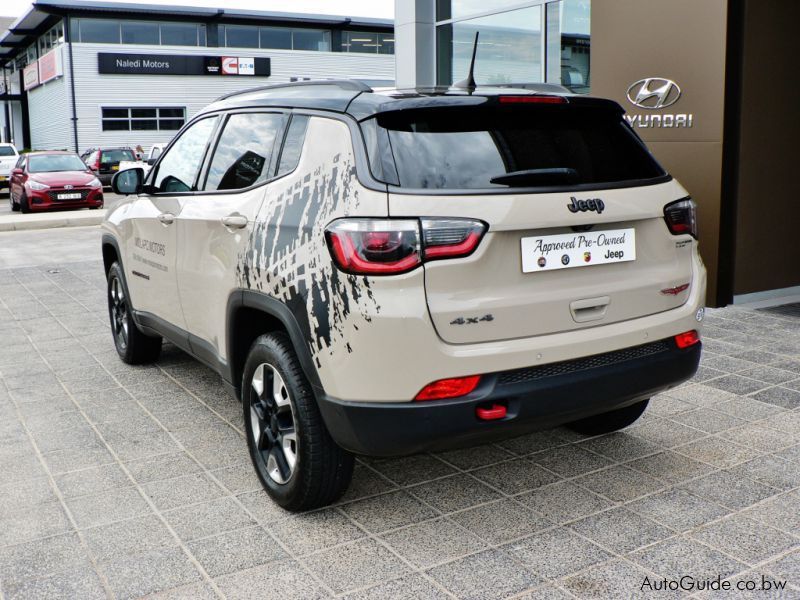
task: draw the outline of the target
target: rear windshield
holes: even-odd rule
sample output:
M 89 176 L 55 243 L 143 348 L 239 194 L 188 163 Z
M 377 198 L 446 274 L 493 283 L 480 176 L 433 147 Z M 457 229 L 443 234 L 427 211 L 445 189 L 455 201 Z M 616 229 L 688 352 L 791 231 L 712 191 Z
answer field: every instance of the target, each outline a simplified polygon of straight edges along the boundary
M 387 162 L 395 164 L 399 186 L 406 188 L 454 190 L 473 189 L 499 189 L 513 187 L 556 187 L 607 184 L 646 180 L 667 175 L 623 120 L 622 115 L 603 107 L 541 106 L 530 107 L 442 108 L 400 111 L 378 114 L 373 125 L 364 127 L 371 154 L 385 152 L 381 160 L 371 155 L 370 164 L 382 166 L 385 174 Z
M 0 157 L 15 156 L 17 155 L 12 147 L 6 146 L 0 146 Z
M 102 164 L 109 163 L 113 163 L 123 161 L 135 161 L 135 157 L 132 151 L 122 149 L 120 150 L 106 150 L 102 152 L 101 161 Z

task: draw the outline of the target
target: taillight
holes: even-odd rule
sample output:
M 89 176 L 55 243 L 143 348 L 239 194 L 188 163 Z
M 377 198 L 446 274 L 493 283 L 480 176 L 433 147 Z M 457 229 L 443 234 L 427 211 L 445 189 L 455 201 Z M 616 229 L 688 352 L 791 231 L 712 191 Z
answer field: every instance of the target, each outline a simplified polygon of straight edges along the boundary
M 343 219 L 333 222 L 326 230 L 326 236 L 332 256 L 341 270 L 352 273 L 365 274 L 399 274 L 413 269 L 421 263 L 419 224 L 416 220 Z
M 664 217 L 669 230 L 674 235 L 691 234 L 696 240 L 698 236 L 696 212 L 696 205 L 694 201 L 689 198 L 667 204 L 664 209 Z
M 676 344 L 679 349 L 684 349 L 692 346 L 700 342 L 700 338 L 698 332 L 693 330 L 676 335 L 674 338 Z
M 425 386 L 415 397 L 416 401 L 448 399 L 463 396 L 473 391 L 478 385 L 480 381 L 480 375 L 470 376 L 438 380 Z
M 472 253 L 477 247 L 485 231 L 486 227 L 482 221 L 463 219 L 423 219 L 422 224 L 424 247 L 424 256 L 426 260 L 430 260 L 463 257 Z
M 480 221 L 469 219 L 381 219 L 353 218 L 334 221 L 326 229 L 325 233 L 331 254 L 338 268 L 348 273 L 378 275 L 388 275 L 408 272 L 426 261 L 467 256 L 475 250 L 486 230 L 486 225 Z

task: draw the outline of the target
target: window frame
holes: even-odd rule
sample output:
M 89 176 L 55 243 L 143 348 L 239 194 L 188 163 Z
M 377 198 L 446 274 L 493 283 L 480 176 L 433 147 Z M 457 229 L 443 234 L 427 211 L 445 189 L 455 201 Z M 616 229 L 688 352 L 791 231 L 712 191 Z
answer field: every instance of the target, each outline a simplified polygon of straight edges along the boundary
M 109 104 L 99 106 L 101 131 L 121 131 L 180 132 L 187 123 L 187 107 L 178 105 L 156 105 L 150 104 L 128 105 Z M 152 121 L 155 119 L 157 127 L 154 129 L 134 129 L 132 126 L 134 121 Z M 157 111 L 155 117 L 133 117 L 132 115 L 134 110 L 142 110 L 144 109 L 153 109 Z M 127 117 L 103 117 L 103 111 L 107 109 L 112 110 L 127 110 Z M 175 121 L 182 119 L 183 123 L 178 129 L 161 129 L 161 121 Z M 105 121 L 114 122 L 127 122 L 128 126 L 127 129 L 105 129 Z M 183 117 L 161 117 L 161 110 L 174 110 L 176 109 L 183 110 Z

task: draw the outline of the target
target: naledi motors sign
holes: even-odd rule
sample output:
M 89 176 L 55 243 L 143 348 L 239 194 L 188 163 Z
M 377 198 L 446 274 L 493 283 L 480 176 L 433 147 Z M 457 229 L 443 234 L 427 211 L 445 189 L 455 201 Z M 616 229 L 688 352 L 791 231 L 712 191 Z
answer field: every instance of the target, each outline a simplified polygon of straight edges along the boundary
M 98 71 L 102 74 L 163 75 L 232 75 L 269 76 L 271 72 L 270 58 L 260 57 L 245 57 L 147 54 L 135 53 L 98 53 Z

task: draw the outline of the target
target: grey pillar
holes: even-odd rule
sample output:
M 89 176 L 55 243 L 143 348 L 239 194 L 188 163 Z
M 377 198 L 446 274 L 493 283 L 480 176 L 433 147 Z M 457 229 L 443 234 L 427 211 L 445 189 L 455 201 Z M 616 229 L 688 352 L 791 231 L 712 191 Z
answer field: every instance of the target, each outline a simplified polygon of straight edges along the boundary
M 436 83 L 435 0 L 395 0 L 395 34 L 396 84 L 398 88 L 406 88 L 432 86 Z

